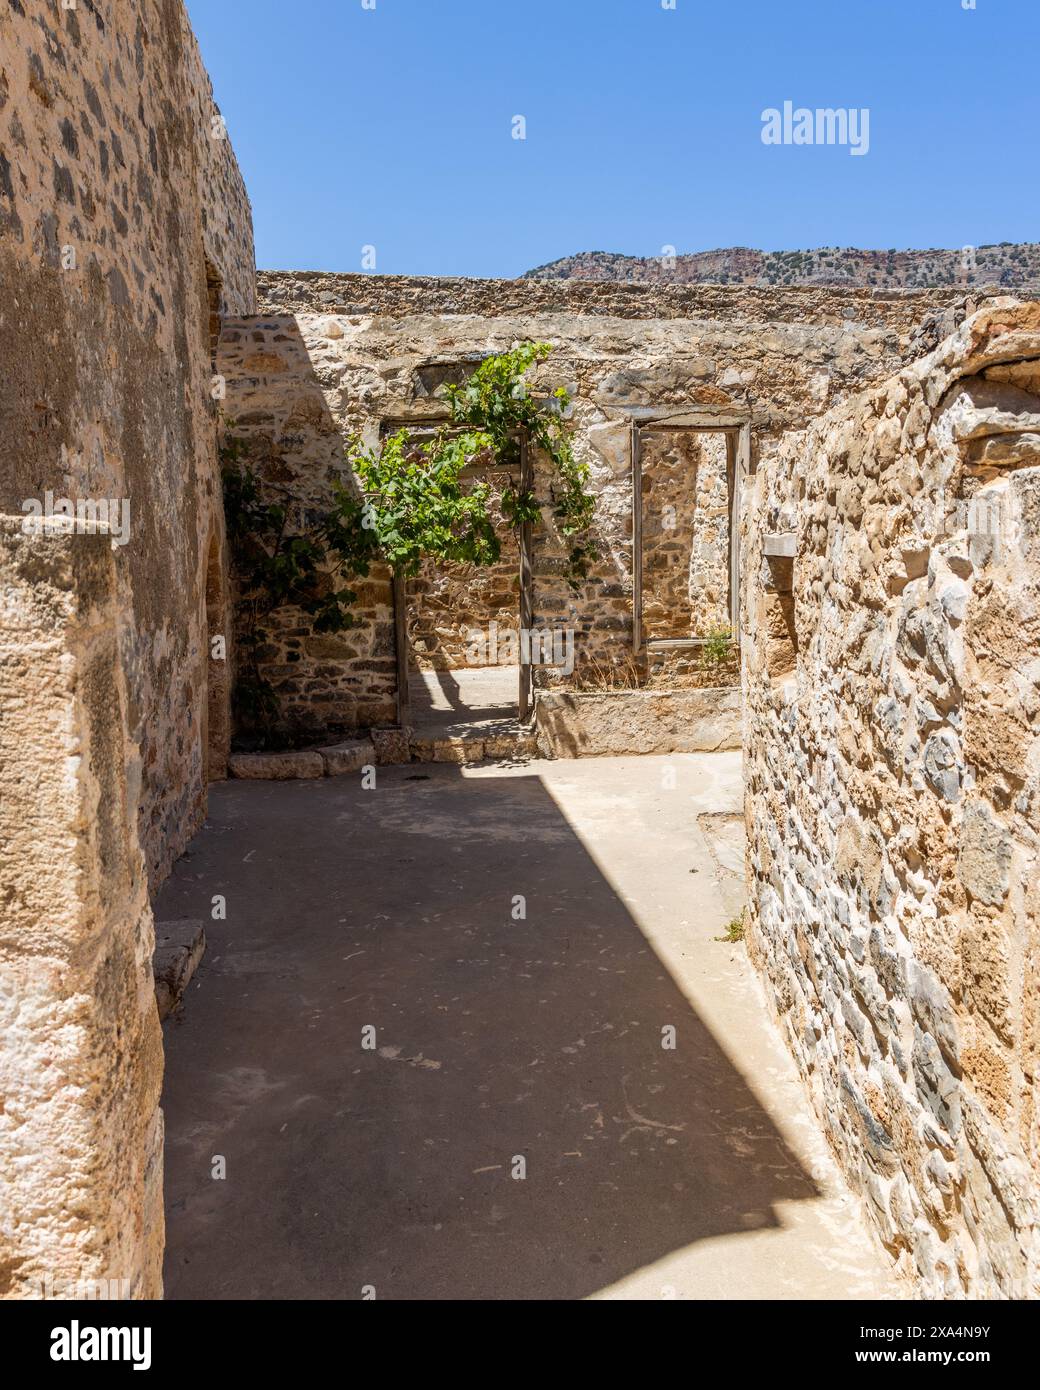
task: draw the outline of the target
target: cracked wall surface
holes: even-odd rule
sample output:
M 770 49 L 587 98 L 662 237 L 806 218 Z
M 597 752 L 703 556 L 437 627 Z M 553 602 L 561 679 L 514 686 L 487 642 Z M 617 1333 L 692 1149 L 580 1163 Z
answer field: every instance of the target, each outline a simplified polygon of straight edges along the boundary
M 745 506 L 744 694 L 752 952 L 835 1150 L 886 1246 L 929 1297 L 1035 1297 L 1039 1291 L 1037 1059 L 1040 1046 L 1040 478 L 1040 305 L 1003 301 L 980 312 L 931 354 L 785 440 L 760 465 Z M 793 536 L 793 558 L 769 558 L 769 537 Z

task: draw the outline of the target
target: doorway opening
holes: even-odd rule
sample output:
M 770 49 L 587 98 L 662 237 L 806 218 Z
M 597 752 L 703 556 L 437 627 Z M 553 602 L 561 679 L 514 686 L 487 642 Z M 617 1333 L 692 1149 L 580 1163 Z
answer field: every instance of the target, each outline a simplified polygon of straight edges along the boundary
M 503 513 L 501 499 L 507 488 L 517 489 L 527 484 L 529 467 L 527 441 L 522 439 L 517 465 L 476 463 L 463 469 L 459 479 L 465 492 L 483 483 L 490 491 L 489 510 L 502 551 L 498 562 L 484 566 L 425 560 L 417 576 L 396 580 L 394 592 L 398 661 L 399 721 L 418 742 L 484 742 L 516 736 L 523 728 L 530 709 L 530 652 L 523 635 L 530 627 L 530 526 L 513 529 Z M 424 420 L 384 421 L 380 429 L 383 437 L 404 428 L 415 443 L 426 443 L 445 424 L 442 417 Z
M 736 682 L 739 668 L 740 599 L 739 588 L 739 500 L 742 483 L 750 470 L 750 424 L 686 415 L 642 419 L 632 423 L 633 647 L 636 657 L 645 660 L 649 685 L 728 685 Z

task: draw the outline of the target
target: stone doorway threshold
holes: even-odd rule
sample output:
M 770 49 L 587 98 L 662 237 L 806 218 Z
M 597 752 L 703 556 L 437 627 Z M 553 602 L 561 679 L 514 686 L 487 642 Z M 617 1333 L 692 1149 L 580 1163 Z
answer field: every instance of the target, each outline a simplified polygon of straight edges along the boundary
M 173 1299 L 357 1299 L 372 1285 L 378 1299 L 871 1299 L 903 1296 L 830 1157 L 790 1057 L 771 1022 L 743 944 L 725 942 L 740 850 L 731 840 L 743 797 L 739 753 L 533 761 L 522 767 L 380 766 L 374 789 L 351 777 L 277 783 L 234 781 L 212 786 L 209 819 L 158 897 L 161 919 L 205 919 L 210 948 L 176 1015 L 166 1023 L 166 1297 Z M 226 895 L 227 920 L 210 921 L 212 893 Z M 213 1179 L 214 1155 L 224 1156 L 226 1177 Z
M 493 666 L 412 672 L 409 682 L 409 749 L 413 760 L 424 762 L 476 763 L 485 759 L 527 758 L 536 752 L 536 738 L 531 726 L 518 720 L 519 667 L 497 665 Z

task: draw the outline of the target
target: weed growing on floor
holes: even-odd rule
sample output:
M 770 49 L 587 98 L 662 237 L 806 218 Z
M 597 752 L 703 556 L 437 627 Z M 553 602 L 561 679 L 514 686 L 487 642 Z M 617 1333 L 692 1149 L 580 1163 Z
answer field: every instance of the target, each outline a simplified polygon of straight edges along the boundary
M 732 944 L 743 942 L 745 938 L 745 913 L 743 912 L 738 916 L 733 918 L 726 926 L 723 934 L 714 938 L 717 941 Z

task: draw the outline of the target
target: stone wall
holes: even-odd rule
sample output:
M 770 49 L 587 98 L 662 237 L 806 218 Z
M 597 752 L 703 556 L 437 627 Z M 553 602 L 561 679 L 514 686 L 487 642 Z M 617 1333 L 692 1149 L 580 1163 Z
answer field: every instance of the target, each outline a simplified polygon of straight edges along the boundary
M 836 1153 L 887 1246 L 928 1297 L 1037 1297 L 1040 1187 L 1037 1069 L 1040 1038 L 1040 309 L 1006 301 L 982 311 L 932 354 L 784 440 L 760 465 L 745 508 L 744 681 L 751 950 Z M 794 537 L 794 558 L 766 557 L 784 535 Z
M 182 13 L 184 78 L 190 102 L 186 117 L 185 136 L 198 162 L 196 185 L 205 258 L 218 284 L 217 306 L 222 317 L 252 312 L 258 304 L 251 204 L 238 163 L 186 12 Z
M 21 518 L 0 518 L 0 843 L 3 859 L 3 907 L 0 936 L 0 1298 L 87 1297 L 83 1283 L 104 1281 L 112 1297 L 160 1297 L 163 1235 L 162 1185 L 161 1040 L 152 979 L 153 927 L 134 799 L 142 775 L 138 751 L 125 733 L 129 697 L 119 652 L 121 619 L 116 563 L 107 535 L 23 534 Z
M 548 690 L 540 694 L 536 707 L 537 746 L 541 756 L 571 758 L 599 756 L 655 755 L 732 750 L 741 748 L 741 696 L 738 688 L 705 688 L 697 689 L 580 691 Z
M 218 363 L 229 384 L 227 411 L 272 490 L 285 487 L 302 508 L 328 498 L 334 477 L 345 477 L 343 446 L 354 435 L 373 447 L 388 427 L 428 425 L 445 414 L 437 386 L 485 355 L 533 338 L 553 342 L 554 355 L 530 377 L 535 391 L 564 383 L 573 395 L 570 418 L 576 450 L 590 465 L 600 556 L 576 593 L 563 576 L 566 547 L 554 533 L 548 504 L 534 541 L 534 625 L 575 628 L 577 681 L 614 683 L 633 664 L 631 422 L 691 411 L 703 422 L 752 422 L 754 452 L 768 452 L 785 431 L 889 374 L 918 351 L 928 314 L 957 323 L 964 306 L 942 291 L 933 296 L 832 292 L 713 295 L 693 286 L 672 304 L 668 292 L 639 287 L 628 318 L 605 313 L 614 301 L 597 299 L 599 287 L 558 282 L 444 282 L 356 276 L 261 276 L 269 304 L 279 299 L 294 310 L 228 321 Z M 364 586 L 357 631 L 316 645 L 299 613 L 281 613 L 265 655 L 266 673 L 280 693 L 286 725 L 312 731 L 347 729 L 387 716 L 394 689 L 391 589 L 384 576 Z M 699 488 L 689 507 L 690 547 L 697 553 L 686 582 L 690 608 L 703 609 L 705 622 L 726 621 L 728 541 L 721 457 L 713 466 L 683 472 L 684 488 Z M 460 599 L 458 576 L 424 576 L 439 597 Z M 475 611 L 469 604 L 457 622 L 437 620 L 451 648 Z M 536 491 L 548 503 L 550 480 L 536 458 Z M 328 313 L 295 306 L 321 302 L 331 299 Z M 676 317 L 694 306 L 702 317 Z
M 298 531 L 331 502 L 333 481 L 348 478 L 344 455 L 348 436 L 335 419 L 300 325 L 291 317 L 232 319 L 225 323 L 219 347 L 218 368 L 227 381 L 226 434 L 246 445 L 245 462 L 261 480 L 268 500 L 289 504 L 289 529 Z M 261 675 L 274 687 L 287 729 L 298 735 L 347 732 L 395 722 L 397 689 L 392 581 L 387 568 L 375 567 L 366 579 L 350 582 L 359 599 L 351 611 L 357 626 L 338 634 L 314 634 L 307 614 L 288 606 L 277 610 L 260 623 L 257 655 Z M 239 611 L 236 624 L 240 633 L 244 615 Z
M 116 552 L 132 739 L 142 747 L 141 834 L 153 883 L 158 883 L 201 821 L 205 798 L 207 643 L 205 577 L 210 554 L 222 557 L 223 539 L 215 454 L 216 409 L 210 395 L 208 263 L 224 312 L 251 313 L 255 298 L 250 208 L 228 139 L 214 139 L 214 101 L 181 0 L 85 0 L 70 10 L 55 0 L 11 0 L 0 9 L 0 463 L 0 510 L 19 515 L 26 499 L 129 499 L 129 541 Z
M 957 314 L 965 304 L 966 290 L 954 288 L 919 290 L 850 289 L 814 286 L 776 288 L 720 285 L 660 285 L 549 279 L 498 280 L 454 277 L 418 277 L 302 271 L 259 271 L 257 281 L 261 311 L 274 314 L 320 313 L 400 318 L 421 315 L 460 315 L 496 318 L 561 314 L 650 320 L 671 319 L 840 326 L 846 323 L 915 334 L 932 315 Z M 986 292 L 972 291 L 976 301 Z
M 83 1280 L 112 1280 L 133 1297 L 161 1294 L 161 1045 L 151 974 L 153 931 L 147 896 L 203 821 L 206 771 L 219 771 L 226 750 L 208 743 L 221 726 L 221 667 L 209 662 L 210 636 L 224 624 L 223 537 L 211 378 L 211 311 L 252 312 L 255 296 L 249 205 L 228 140 L 213 139 L 215 106 L 181 0 L 10 0 L 0 8 L 0 513 L 5 513 L 0 621 L 2 941 L 0 945 L 0 1151 L 5 1209 L 0 1220 L 0 1297 L 64 1292 Z M 38 535 L 23 533 L 26 505 L 61 507 L 64 498 L 81 511 L 74 535 L 45 522 Z M 112 503 L 108 531 L 98 536 L 98 518 Z

